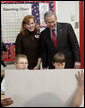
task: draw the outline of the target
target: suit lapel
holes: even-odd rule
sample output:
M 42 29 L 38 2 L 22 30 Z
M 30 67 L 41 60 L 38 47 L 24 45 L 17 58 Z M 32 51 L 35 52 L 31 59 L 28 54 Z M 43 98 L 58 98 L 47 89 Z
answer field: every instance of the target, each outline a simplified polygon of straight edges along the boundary
M 61 42 L 60 39 L 61 41 L 61 36 L 63 36 L 65 34 L 62 35 L 62 30 L 63 32 L 62 27 L 60 23 L 57 23 L 57 48 L 59 48 Z
M 61 24 L 57 23 L 57 37 L 58 39 L 60 35 L 62 30 L 60 25 Z

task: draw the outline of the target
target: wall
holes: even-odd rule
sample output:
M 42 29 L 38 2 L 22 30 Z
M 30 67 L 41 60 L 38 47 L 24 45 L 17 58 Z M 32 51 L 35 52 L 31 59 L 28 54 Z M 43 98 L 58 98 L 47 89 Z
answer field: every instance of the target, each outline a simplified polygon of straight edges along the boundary
M 74 29 L 79 43 L 80 43 L 79 36 L 79 1 L 56 1 L 56 12 L 58 20 L 58 22 L 66 22 L 71 23 Z M 78 28 L 77 26 L 78 24 Z

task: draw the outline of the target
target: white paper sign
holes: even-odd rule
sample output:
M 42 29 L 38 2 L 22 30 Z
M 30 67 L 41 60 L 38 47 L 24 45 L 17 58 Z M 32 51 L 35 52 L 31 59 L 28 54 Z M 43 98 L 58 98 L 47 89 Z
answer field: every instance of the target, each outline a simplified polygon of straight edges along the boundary
M 73 70 L 75 69 L 68 70 L 70 69 L 57 70 L 53 69 L 55 70 L 36 70 L 34 71 L 30 70 L 26 71 L 18 70 L 6 70 L 5 80 L 6 82 L 6 97 L 10 97 L 14 100 L 14 104 L 9 107 L 55 107 L 53 106 L 57 107 L 68 106 L 68 108 L 71 104 L 73 97 L 78 85 L 77 86 L 77 81 L 75 77 L 75 75 L 78 71 L 77 69 Z

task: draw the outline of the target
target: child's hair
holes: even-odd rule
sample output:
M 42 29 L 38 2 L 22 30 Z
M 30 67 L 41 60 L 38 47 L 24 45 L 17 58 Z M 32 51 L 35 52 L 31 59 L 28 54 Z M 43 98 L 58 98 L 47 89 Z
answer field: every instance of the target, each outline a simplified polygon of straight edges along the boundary
M 58 62 L 56 63 L 61 63 L 65 62 L 65 58 L 64 54 L 60 53 L 56 53 L 53 57 L 53 63 Z
M 20 58 L 26 58 L 27 60 L 27 56 L 23 54 L 19 54 L 17 55 L 16 55 L 15 60 L 16 64 Z

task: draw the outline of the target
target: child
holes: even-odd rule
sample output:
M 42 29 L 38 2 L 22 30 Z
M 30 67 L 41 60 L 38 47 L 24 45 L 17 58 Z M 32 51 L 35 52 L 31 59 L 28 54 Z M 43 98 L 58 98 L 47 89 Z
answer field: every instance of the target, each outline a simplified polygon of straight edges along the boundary
M 23 54 L 20 54 L 16 56 L 15 61 L 15 66 L 17 70 L 26 70 L 28 66 L 28 63 L 27 56 Z
M 65 67 L 65 57 L 62 53 L 58 53 L 54 55 L 53 60 L 53 65 L 55 68 L 56 69 L 64 69 Z
M 26 70 L 28 66 L 28 61 L 26 55 L 22 54 L 20 54 L 16 56 L 15 61 L 15 66 L 17 70 Z M 1 100 L 1 106 L 3 107 L 13 104 L 13 100 L 10 98 L 5 98 Z M 5 82 L 3 78 L 1 85 L 1 92 L 3 92 L 1 93 L 5 92 Z M 4 93 L 4 94 L 5 94 L 6 93 Z

